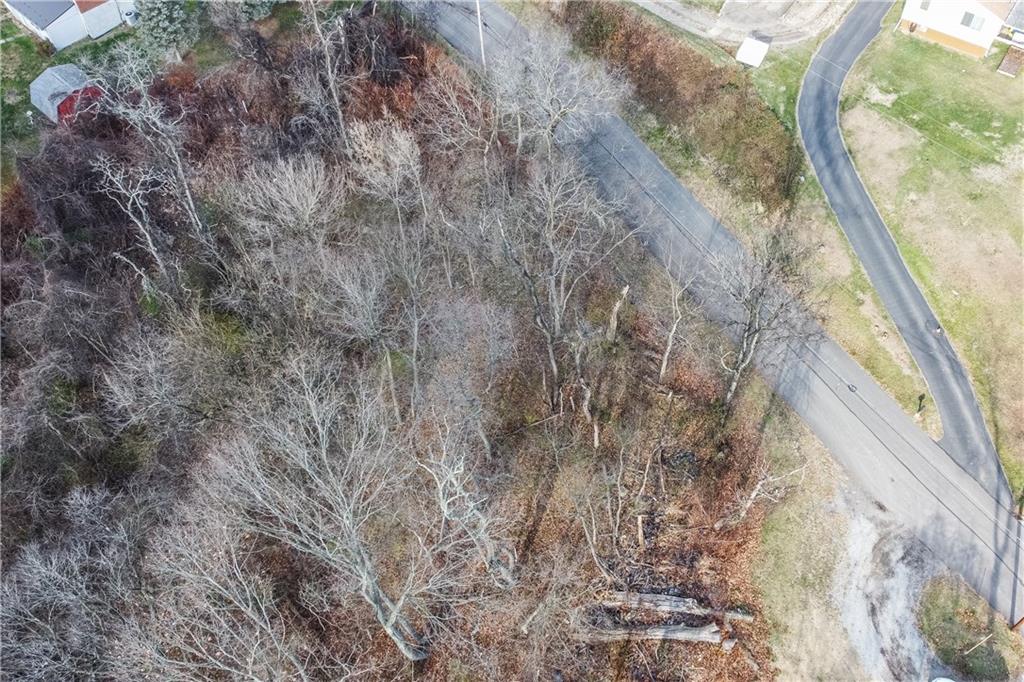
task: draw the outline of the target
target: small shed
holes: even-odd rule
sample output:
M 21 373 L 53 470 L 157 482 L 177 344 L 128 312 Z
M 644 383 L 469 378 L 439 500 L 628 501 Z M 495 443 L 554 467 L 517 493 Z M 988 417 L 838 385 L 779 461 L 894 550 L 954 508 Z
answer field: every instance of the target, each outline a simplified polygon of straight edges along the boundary
M 770 45 L 770 40 L 753 35 L 749 35 L 744 39 L 737 52 L 735 57 L 737 61 L 755 68 L 760 66 L 768 52 Z
M 30 84 L 30 100 L 51 122 L 58 123 L 74 113 L 75 107 L 80 97 L 90 89 L 88 77 L 82 69 L 73 64 L 64 64 L 48 68 Z

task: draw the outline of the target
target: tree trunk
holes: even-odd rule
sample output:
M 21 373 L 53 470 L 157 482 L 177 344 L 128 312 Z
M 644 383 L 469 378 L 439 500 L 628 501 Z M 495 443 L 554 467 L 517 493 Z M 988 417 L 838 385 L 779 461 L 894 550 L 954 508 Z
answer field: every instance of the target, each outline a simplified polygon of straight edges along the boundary
M 722 633 L 716 624 L 709 624 L 701 627 L 691 627 L 683 625 L 657 626 L 626 626 L 603 628 L 590 628 L 574 633 L 574 638 L 581 641 L 590 642 L 614 642 L 630 640 L 666 640 L 696 642 L 704 642 L 718 644 L 722 642 Z
M 714 616 L 745 622 L 753 622 L 753 616 L 739 611 L 731 610 L 717 610 L 702 606 L 694 599 L 668 595 L 619 592 L 611 592 L 601 601 L 601 605 L 607 608 L 645 609 L 664 613 L 684 613 L 693 615 Z
M 611 313 L 609 325 L 606 336 L 606 340 L 610 343 L 614 342 L 616 337 L 618 322 L 618 317 L 621 307 L 624 303 L 629 290 L 629 285 L 627 285 L 621 290 L 620 297 L 615 303 Z

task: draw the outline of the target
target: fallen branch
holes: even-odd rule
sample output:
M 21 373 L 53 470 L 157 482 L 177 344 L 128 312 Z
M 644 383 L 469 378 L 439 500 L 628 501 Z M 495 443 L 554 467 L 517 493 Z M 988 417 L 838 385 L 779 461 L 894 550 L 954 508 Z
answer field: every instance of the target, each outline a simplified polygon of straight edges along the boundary
M 575 632 L 574 636 L 577 640 L 589 642 L 613 642 L 627 640 L 666 640 L 696 642 L 704 642 L 718 644 L 722 642 L 722 633 L 716 624 L 709 624 L 701 627 L 693 627 L 682 625 L 656 626 L 626 626 L 602 628 L 590 628 Z
M 722 617 L 728 620 L 744 622 L 753 622 L 754 616 L 743 612 L 732 610 L 715 610 L 700 605 L 695 599 L 658 594 L 653 594 L 618 592 L 610 592 L 601 602 L 602 607 L 610 608 L 645 609 L 665 613 L 684 613 L 693 615 L 712 616 Z

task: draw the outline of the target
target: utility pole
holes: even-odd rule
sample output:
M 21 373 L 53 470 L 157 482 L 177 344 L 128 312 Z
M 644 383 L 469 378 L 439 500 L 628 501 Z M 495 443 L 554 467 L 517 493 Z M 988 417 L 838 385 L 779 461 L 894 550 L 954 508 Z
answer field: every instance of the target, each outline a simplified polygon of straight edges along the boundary
M 480 48 L 481 64 L 483 69 L 486 70 L 486 64 L 482 26 L 482 21 L 480 0 L 476 0 L 476 7 L 478 30 Z

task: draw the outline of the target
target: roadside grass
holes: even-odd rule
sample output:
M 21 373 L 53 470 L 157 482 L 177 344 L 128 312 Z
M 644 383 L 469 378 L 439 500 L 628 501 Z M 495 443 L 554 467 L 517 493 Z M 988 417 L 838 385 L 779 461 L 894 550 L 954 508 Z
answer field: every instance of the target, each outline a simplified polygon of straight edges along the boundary
M 853 68 L 844 91 L 842 125 L 855 162 L 912 273 L 966 365 L 1011 487 L 1017 496 L 1024 492 L 1024 225 L 1024 79 L 1009 79 L 995 72 L 1002 50 L 979 62 L 891 29 L 898 18 L 898 7 L 886 17 L 881 34 Z M 880 139 L 901 141 L 884 149 L 873 149 Z M 864 119 L 864 108 L 876 118 L 855 125 L 854 116 Z
M 809 41 L 784 49 L 770 50 L 761 66 L 751 71 L 751 78 L 760 95 L 790 131 L 797 135 L 796 106 L 800 87 L 805 73 L 818 44 Z
M 721 46 L 706 38 L 683 30 L 675 25 L 640 5 L 630 3 L 632 8 L 689 46 L 711 59 L 718 66 L 735 65 L 734 56 Z
M 683 4 L 706 10 L 717 15 L 721 10 L 725 0 L 679 0 Z
M 797 196 L 792 216 L 807 237 L 827 244 L 825 259 L 815 271 L 827 300 L 824 327 L 890 394 L 910 414 L 916 414 L 920 395 L 926 395 L 922 426 L 935 438 L 942 434 L 938 416 L 931 405 L 926 385 L 903 342 L 831 212 L 826 206 L 823 192 L 814 177 L 808 173 Z M 650 113 L 634 113 L 625 119 L 672 173 L 681 179 L 716 216 L 742 237 L 750 236 L 758 227 L 760 216 L 755 207 L 719 187 L 712 173 L 703 165 L 697 152 L 672 126 L 663 125 Z
M 933 579 L 923 588 L 917 615 L 918 624 L 925 639 L 941 661 L 969 679 L 976 680 L 992 680 L 1017 679 L 1024 670 L 1024 643 L 1018 635 L 1011 632 L 1005 620 L 998 614 L 958 576 L 945 575 Z
M 835 614 L 832 593 L 836 570 L 844 551 L 847 521 L 833 501 L 843 476 L 837 464 L 809 429 L 770 389 L 760 377 L 754 377 L 744 392 L 741 408 L 768 415 L 762 419 L 762 445 L 769 460 L 773 476 L 787 475 L 788 493 L 777 503 L 772 504 L 763 524 L 759 551 L 753 563 L 752 580 L 762 595 L 764 615 L 770 630 L 770 642 L 778 679 L 856 679 L 863 677 L 846 631 Z

